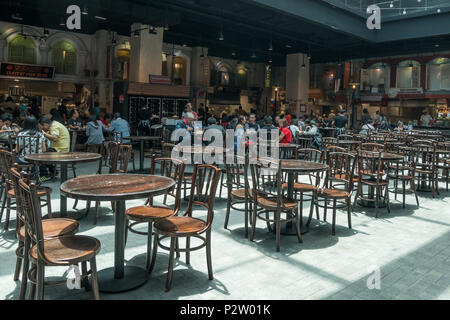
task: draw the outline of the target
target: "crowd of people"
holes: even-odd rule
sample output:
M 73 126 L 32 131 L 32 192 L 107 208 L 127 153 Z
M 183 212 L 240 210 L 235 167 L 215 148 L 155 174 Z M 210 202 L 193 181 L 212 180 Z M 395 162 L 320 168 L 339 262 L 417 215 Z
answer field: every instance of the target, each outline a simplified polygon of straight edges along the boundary
M 50 110 L 49 114 L 43 114 L 41 109 L 36 100 L 32 100 L 27 106 L 23 98 L 19 99 L 19 103 L 14 103 L 12 98 L 8 96 L 0 106 L 0 142 L 5 146 L 13 149 L 17 155 L 18 164 L 28 164 L 24 157 L 29 154 L 47 152 L 69 152 L 71 143 L 71 131 L 76 131 L 83 133 L 78 136 L 84 145 L 101 145 L 109 134 L 115 139 L 125 143 L 129 142 L 126 138 L 130 136 L 130 127 L 127 121 L 121 117 L 120 113 L 113 114 L 107 113 L 101 116 L 98 106 L 87 112 L 82 112 L 77 108 L 68 109 L 66 105 L 68 101 L 63 99 L 60 105 Z M 52 179 L 56 174 L 55 166 L 39 166 L 39 177 L 42 182 Z

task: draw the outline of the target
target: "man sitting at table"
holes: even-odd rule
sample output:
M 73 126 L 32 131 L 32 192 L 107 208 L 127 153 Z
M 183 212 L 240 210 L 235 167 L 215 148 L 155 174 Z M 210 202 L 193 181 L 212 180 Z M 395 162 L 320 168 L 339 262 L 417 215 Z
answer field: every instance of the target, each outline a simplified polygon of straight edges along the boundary
M 39 121 L 39 125 L 44 135 L 51 142 L 49 147 L 53 149 L 57 152 L 69 152 L 70 148 L 70 137 L 69 133 L 67 129 L 64 125 L 57 121 L 53 121 L 46 117 L 42 117 Z
M 273 120 L 271 116 L 267 116 L 265 117 L 264 118 L 264 126 L 261 127 L 259 132 L 258 133 L 260 138 L 267 141 L 274 139 L 275 140 L 279 138 L 277 137 L 273 137 L 273 139 L 271 135 L 273 131 L 279 134 L 279 129 L 273 125 Z
M 130 128 L 128 123 L 125 119 L 121 118 L 121 114 L 119 113 L 115 113 L 114 115 L 114 119 L 111 123 L 109 130 L 115 134 L 115 141 L 127 144 L 127 143 L 131 143 L 129 139 L 123 139 L 129 137 L 130 137 Z M 119 141 L 121 137 L 122 141 Z
M 225 130 L 222 126 L 217 124 L 217 120 L 213 117 L 210 117 L 207 121 L 207 126 L 204 133 L 209 141 L 204 141 L 205 146 L 206 145 L 213 144 L 214 140 L 215 141 L 216 137 L 222 136 L 222 145 L 219 144 L 219 146 L 223 146 L 223 140 L 225 136 Z
M 194 131 L 194 128 L 192 123 L 195 119 L 195 115 L 191 112 L 187 112 L 185 113 L 184 114 L 183 119 L 179 120 L 176 125 L 174 133 L 175 132 L 177 132 L 178 138 L 178 142 L 184 141 L 183 140 L 183 139 L 189 136 L 191 137 L 191 143 L 193 143 L 193 139 L 192 135 Z
M 312 147 L 315 148 L 319 149 L 321 148 L 321 144 L 322 136 L 320 132 L 316 122 L 313 120 L 306 122 L 306 130 L 301 133 L 302 136 L 310 137 L 314 138 L 313 139 Z

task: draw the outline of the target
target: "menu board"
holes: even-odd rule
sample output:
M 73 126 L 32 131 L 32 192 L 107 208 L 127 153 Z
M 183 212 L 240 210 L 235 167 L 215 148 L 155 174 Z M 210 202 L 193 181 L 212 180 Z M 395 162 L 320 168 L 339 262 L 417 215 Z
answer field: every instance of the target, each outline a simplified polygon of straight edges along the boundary
M 0 70 L 0 75 L 5 76 L 24 78 L 45 79 L 53 79 L 55 68 L 47 66 L 30 65 L 11 63 L 1 63 Z

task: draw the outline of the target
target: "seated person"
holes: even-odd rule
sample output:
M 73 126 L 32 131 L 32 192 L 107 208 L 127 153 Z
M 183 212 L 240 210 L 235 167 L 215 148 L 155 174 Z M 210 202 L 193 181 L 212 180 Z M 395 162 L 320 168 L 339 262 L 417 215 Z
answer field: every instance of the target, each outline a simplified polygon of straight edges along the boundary
M 210 141 L 205 141 L 204 143 L 207 145 L 212 144 L 215 140 L 216 136 L 219 134 L 221 134 L 223 139 L 222 140 L 224 139 L 225 135 L 225 130 L 222 126 L 217 124 L 217 120 L 213 117 L 210 117 L 207 121 L 207 125 L 208 125 L 205 130 L 204 135 L 209 131 L 213 130 L 217 132 L 215 132 L 209 133 L 213 136 L 209 137 Z M 223 140 L 222 142 L 223 145 Z
M 184 141 L 183 140 L 183 139 L 189 136 L 191 137 L 191 143 L 193 143 L 193 138 L 192 136 L 194 131 L 193 122 L 195 119 L 195 115 L 191 112 L 185 112 L 183 115 L 183 119 L 179 120 L 176 125 L 175 130 L 179 135 L 178 142 Z
M 278 139 L 278 137 L 273 137 L 272 139 L 272 132 L 274 129 L 277 133 L 279 132 L 278 128 L 273 125 L 273 120 L 271 116 L 267 116 L 265 117 L 264 118 L 264 126 L 260 128 L 260 131 L 258 132 L 259 138 L 268 141 L 274 139 Z
M 291 131 L 289 128 L 289 124 L 287 120 L 288 119 L 282 118 L 284 119 L 280 119 L 279 123 L 280 125 L 280 129 L 279 129 L 281 133 L 280 132 L 279 141 L 281 143 L 288 144 L 292 143 L 293 139 L 293 136 Z
M 113 119 L 113 115 L 110 113 L 106 113 L 102 119 L 99 121 L 101 121 L 105 128 L 109 128 Z
M 260 128 L 256 121 L 256 115 L 254 114 L 250 114 L 248 123 L 246 123 L 246 131 L 252 130 L 254 131 L 258 131 Z
M 104 137 L 103 132 L 107 130 L 106 129 L 100 120 L 97 120 L 97 116 L 94 114 L 89 117 L 89 118 L 88 122 L 86 126 L 86 134 L 87 138 L 86 145 L 98 145 L 102 144 L 104 140 Z
M 375 123 L 376 122 L 372 119 L 367 123 L 362 126 L 362 132 L 361 130 L 360 134 L 368 135 L 370 131 L 372 131 L 376 130 L 374 125 Z
M 18 164 L 28 164 L 24 158 L 26 155 L 43 153 L 47 151 L 46 144 L 46 140 L 44 135 L 39 128 L 37 119 L 34 117 L 27 117 L 24 121 L 23 129 L 18 134 L 16 138 L 16 153 L 18 156 Z
M 304 136 L 308 137 L 312 137 L 313 139 L 312 147 L 320 149 L 321 147 L 321 140 L 322 136 L 319 129 L 317 124 L 316 121 L 312 120 L 308 122 L 306 122 L 306 131 L 303 131 L 301 135 Z
M 69 152 L 70 148 L 70 136 L 69 132 L 65 126 L 61 123 L 57 121 L 51 120 L 49 118 L 43 117 L 39 121 L 39 125 L 44 135 L 50 142 L 50 147 L 57 152 Z
M 2 125 L 0 129 L 0 140 L 8 141 L 10 135 L 16 133 L 16 135 L 19 131 L 19 130 L 18 126 L 12 124 L 12 119 L 13 121 L 12 115 L 8 113 L 4 113 L 1 118 L 2 122 Z
M 67 121 L 68 125 L 68 128 L 72 130 L 80 130 L 85 129 L 85 126 L 83 126 L 83 122 L 79 117 L 79 113 L 77 109 L 72 109 L 69 114 L 69 120 Z
M 111 132 L 116 135 L 114 140 L 121 143 L 130 143 L 130 140 L 125 138 L 130 137 L 130 128 L 128 123 L 125 119 L 121 118 L 121 114 L 119 113 L 115 113 L 114 115 L 114 119 L 111 123 L 109 130 Z

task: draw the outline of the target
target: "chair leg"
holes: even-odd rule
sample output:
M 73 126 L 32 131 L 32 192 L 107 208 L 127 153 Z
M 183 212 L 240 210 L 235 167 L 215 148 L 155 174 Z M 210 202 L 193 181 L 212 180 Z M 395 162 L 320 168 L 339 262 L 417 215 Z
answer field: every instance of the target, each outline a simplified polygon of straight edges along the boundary
M 147 271 L 150 267 L 151 263 L 152 249 L 151 251 L 152 243 L 153 223 L 149 221 L 148 226 L 147 245 L 147 251 L 146 266 Z
M 328 203 L 328 199 L 325 198 L 324 201 L 324 222 L 328 221 L 327 220 L 327 215 Z
M 212 258 L 211 255 L 211 229 L 209 229 L 206 234 L 206 255 L 207 259 L 208 275 L 209 280 L 213 280 Z
M 224 225 L 224 229 L 227 229 L 228 225 L 230 212 L 231 208 L 232 199 L 231 198 L 233 197 L 229 196 L 227 200 L 227 207 L 225 221 Z M 231 194 L 230 192 L 229 194 Z
M 406 194 L 406 181 L 404 180 L 402 180 L 402 186 L 403 190 L 402 188 L 403 204 L 403 208 L 405 208 L 405 206 L 406 198 L 405 200 Z
M 96 259 L 94 256 L 90 261 L 91 277 L 92 291 L 94 300 L 100 300 L 99 288 L 98 281 L 98 277 L 96 263 Z
M 75 210 L 78 204 L 78 199 L 76 199 L 73 206 L 73 210 Z
M 167 292 L 170 290 L 172 282 L 173 270 L 174 259 L 175 243 L 175 238 L 173 237 L 171 237 L 170 249 L 169 260 L 168 271 L 165 290 Z
M 82 287 L 86 288 L 85 289 L 85 291 L 89 291 L 89 285 L 88 276 L 87 267 L 87 263 L 88 262 L 84 261 L 81 263 L 82 271 Z
M 272 229 L 271 225 L 269 221 L 266 221 L 266 224 L 269 232 L 273 232 Z M 270 218 L 269 211 L 266 210 L 266 219 L 268 220 Z
M 147 270 L 149 274 L 151 273 L 154 267 L 156 259 L 157 252 L 158 246 L 158 235 L 155 231 L 153 242 L 153 246 L 151 262 L 149 269 Z
M 348 222 L 349 229 L 352 229 L 351 218 L 351 209 L 350 211 L 351 200 L 349 197 L 346 201 L 347 208 Z
M 312 216 L 314 211 L 315 202 L 316 198 L 315 200 L 315 195 L 313 194 L 311 199 L 310 212 L 306 226 L 307 226 L 308 229 L 310 225 L 310 224 L 312 220 Z
M 296 225 L 296 231 L 299 243 L 303 243 L 302 237 L 301 234 L 300 225 L 302 217 L 301 213 L 299 212 L 297 212 Z
M 52 219 L 53 218 L 52 215 L 51 198 L 51 195 L 50 193 L 46 195 L 46 199 L 47 211 L 48 218 Z
M 189 252 L 190 246 L 190 237 L 188 237 L 190 236 L 186 237 L 186 264 L 189 265 L 190 265 L 190 250 Z
M 30 288 L 28 296 L 28 300 L 35 300 L 36 284 L 37 283 L 31 282 L 30 283 Z M 32 265 L 32 270 L 34 269 L 35 274 L 36 272 L 36 265 L 34 262 Z M 36 279 L 36 276 L 35 277 Z
M 411 181 L 411 187 L 415 195 L 416 200 L 417 204 L 417 206 L 421 206 L 419 205 L 419 201 L 417 191 L 415 186 L 414 177 Z
M 253 210 L 251 214 L 252 214 L 252 228 L 251 230 L 250 241 L 254 241 L 255 232 L 256 228 L 256 219 L 257 209 L 257 205 L 255 202 Z
M 336 219 L 336 199 L 334 199 L 333 202 L 333 210 L 332 227 L 332 235 L 335 236 L 336 232 L 335 233 Z
M 96 201 L 95 205 L 94 220 L 94 225 L 98 224 L 97 223 L 99 210 L 99 206 L 100 202 L 98 201 Z
M 222 197 L 223 181 L 224 175 L 225 174 L 221 173 L 220 187 L 219 194 L 220 199 Z
M 378 218 L 379 206 L 379 202 L 378 204 L 379 198 L 379 186 L 376 186 L 375 204 L 376 214 L 376 218 Z
M 28 252 L 30 248 L 30 239 L 26 234 L 25 237 L 23 252 L 24 254 L 23 262 L 22 279 L 19 300 L 24 300 L 25 298 L 27 286 L 28 278 L 29 265 L 29 261 Z
M 37 282 L 37 300 L 43 300 L 44 298 L 44 278 L 45 274 L 44 269 L 44 265 L 42 261 L 38 260 L 37 265 L 37 272 L 36 276 Z
M 16 257 L 17 255 L 16 262 L 16 266 L 13 280 L 16 281 L 19 279 L 21 267 L 22 267 L 22 262 L 23 258 L 25 255 L 24 246 L 24 242 L 23 242 L 19 240 L 18 245 L 18 247 L 16 251 Z
M 280 250 L 280 236 L 281 232 L 280 228 L 281 226 L 280 221 L 280 217 L 281 213 L 278 209 L 275 213 L 275 220 L 276 238 L 276 251 L 279 252 Z
M 4 229 L 7 230 L 8 230 L 9 226 L 9 222 L 10 216 L 11 198 L 7 197 L 6 206 L 6 213 L 5 220 L 6 218 Z
M 180 257 L 179 241 L 178 237 L 177 239 L 176 237 L 176 258 L 179 259 Z

